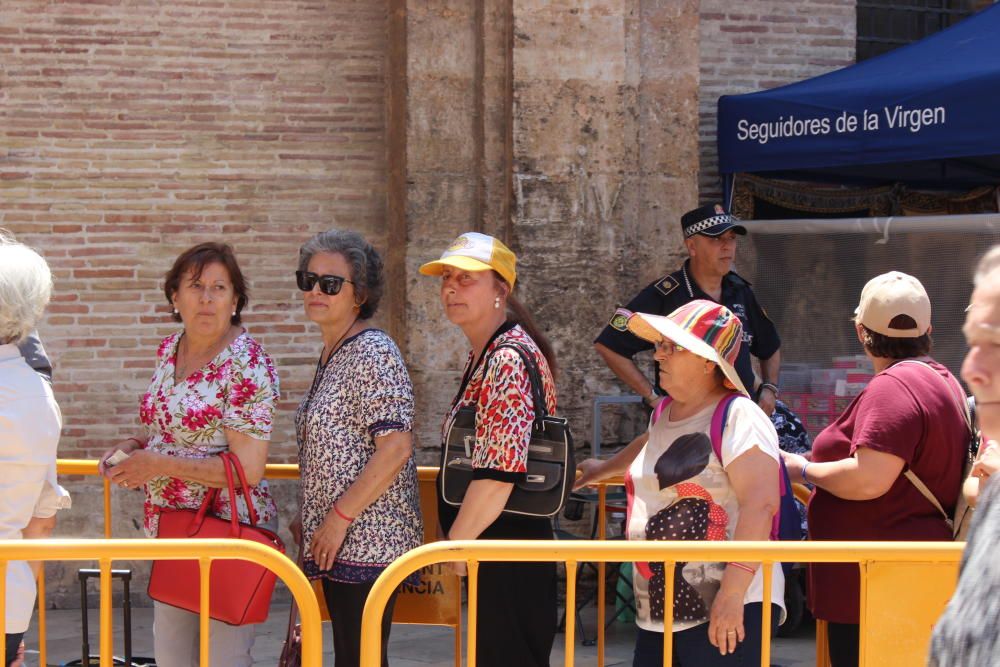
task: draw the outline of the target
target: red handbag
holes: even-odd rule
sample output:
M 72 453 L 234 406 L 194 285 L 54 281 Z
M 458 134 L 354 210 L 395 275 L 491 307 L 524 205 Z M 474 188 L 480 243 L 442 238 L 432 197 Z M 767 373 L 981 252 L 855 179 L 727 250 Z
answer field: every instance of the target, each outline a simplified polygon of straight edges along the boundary
M 250 499 L 250 488 L 237 456 L 226 451 L 219 455 L 224 465 L 232 512 L 229 521 L 208 513 L 220 489 L 209 489 L 199 510 L 165 508 L 160 511 L 158 538 L 196 538 L 207 539 L 230 538 L 251 540 L 285 552 L 285 545 L 274 532 L 257 526 L 258 517 Z M 250 561 L 222 559 L 212 561 L 210 573 L 210 618 L 234 625 L 256 624 L 266 621 L 277 576 L 265 567 Z M 147 594 L 154 600 L 195 613 L 200 610 L 200 566 L 198 560 L 161 560 L 153 562 Z M 239 479 L 250 517 L 250 525 L 238 523 L 233 473 L 234 468 Z

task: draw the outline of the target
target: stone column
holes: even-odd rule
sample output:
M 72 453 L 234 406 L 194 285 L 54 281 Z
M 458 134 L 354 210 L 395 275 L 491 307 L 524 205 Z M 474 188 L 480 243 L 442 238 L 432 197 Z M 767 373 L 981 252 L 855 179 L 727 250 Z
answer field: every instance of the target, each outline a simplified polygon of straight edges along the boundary
M 514 195 L 512 246 L 520 253 L 521 294 L 555 344 L 562 373 L 559 382 L 561 412 L 571 417 L 581 442 L 589 433 L 591 406 L 595 395 L 625 392 L 594 352 L 590 343 L 615 309 L 654 278 L 675 269 L 684 253 L 676 223 L 681 213 L 696 204 L 698 60 L 698 3 L 693 1 L 604 0 L 584 4 L 530 0 L 516 0 L 514 55 Z

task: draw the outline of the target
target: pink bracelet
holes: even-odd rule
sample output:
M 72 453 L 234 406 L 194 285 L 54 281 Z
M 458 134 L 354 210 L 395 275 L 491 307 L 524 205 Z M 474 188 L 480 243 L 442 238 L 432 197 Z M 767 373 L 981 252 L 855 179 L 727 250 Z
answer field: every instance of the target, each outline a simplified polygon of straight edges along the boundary
M 340 511 L 336 503 L 334 503 L 333 508 L 336 514 L 341 518 L 349 523 L 353 522 L 354 518 L 346 515 Z
M 729 562 L 726 566 L 731 566 L 745 571 L 751 574 L 755 574 L 756 570 L 748 566 L 738 562 Z
M 130 437 L 126 439 L 126 440 L 135 442 L 139 447 L 140 449 L 144 449 L 146 445 L 146 443 L 134 437 Z

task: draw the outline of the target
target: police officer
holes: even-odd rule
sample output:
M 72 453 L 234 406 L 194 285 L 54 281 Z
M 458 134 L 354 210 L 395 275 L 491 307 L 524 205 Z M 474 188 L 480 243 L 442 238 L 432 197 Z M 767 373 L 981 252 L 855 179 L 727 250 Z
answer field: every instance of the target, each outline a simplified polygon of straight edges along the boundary
M 750 358 L 751 354 L 759 359 L 762 381 L 757 390 L 757 402 L 768 415 L 773 414 L 779 391 L 780 339 L 774 326 L 758 303 L 748 282 L 731 270 L 736 249 L 737 235 L 746 235 L 746 229 L 719 204 L 708 204 L 688 212 L 681 219 L 682 232 L 689 257 L 679 270 L 654 282 L 641 291 L 623 308 L 619 308 L 595 341 L 595 348 L 612 371 L 652 407 L 660 400 L 659 388 L 654 386 L 635 364 L 633 358 L 636 353 L 651 349 L 652 345 L 627 331 L 627 318 L 632 311 L 663 315 L 694 299 L 709 299 L 725 305 L 741 320 L 744 333 L 736 368 L 745 387 L 756 387 Z

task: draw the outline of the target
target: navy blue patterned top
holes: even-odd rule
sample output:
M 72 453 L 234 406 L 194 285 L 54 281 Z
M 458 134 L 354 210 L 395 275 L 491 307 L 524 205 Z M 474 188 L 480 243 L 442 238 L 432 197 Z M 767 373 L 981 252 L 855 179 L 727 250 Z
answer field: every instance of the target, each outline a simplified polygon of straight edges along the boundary
M 415 461 L 411 456 L 385 493 L 358 515 L 350 525 L 333 567 L 326 571 L 320 570 L 312 559 L 310 549 L 312 536 L 337 501 L 359 476 L 375 451 L 375 438 L 392 432 L 411 432 L 414 412 L 412 384 L 398 347 L 386 333 L 377 329 L 367 329 L 345 341 L 323 366 L 318 366 L 311 390 L 299 406 L 295 417 L 302 485 L 302 509 L 304 569 L 307 576 L 349 583 L 372 582 L 393 560 L 422 543 L 423 530 Z

